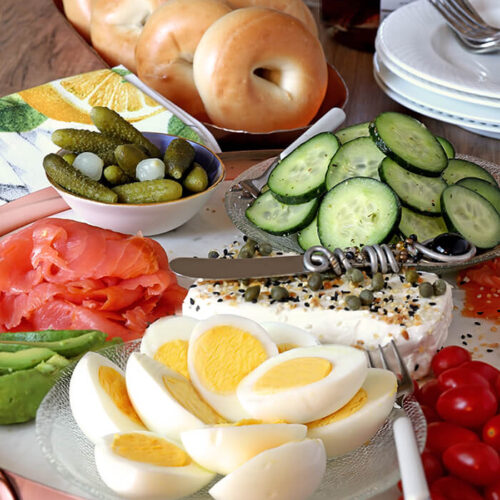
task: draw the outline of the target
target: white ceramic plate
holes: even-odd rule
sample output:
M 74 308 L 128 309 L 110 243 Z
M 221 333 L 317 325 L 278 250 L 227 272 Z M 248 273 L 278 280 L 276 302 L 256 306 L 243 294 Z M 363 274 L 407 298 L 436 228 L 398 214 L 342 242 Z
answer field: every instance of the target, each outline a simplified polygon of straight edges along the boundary
M 477 54 L 464 49 L 436 9 L 426 0 L 417 0 L 398 9 L 385 19 L 377 33 L 377 46 L 395 64 L 422 79 L 463 92 L 495 99 L 500 99 L 500 53 Z M 489 23 L 500 26 L 500 2 L 496 0 L 471 0 L 477 9 Z

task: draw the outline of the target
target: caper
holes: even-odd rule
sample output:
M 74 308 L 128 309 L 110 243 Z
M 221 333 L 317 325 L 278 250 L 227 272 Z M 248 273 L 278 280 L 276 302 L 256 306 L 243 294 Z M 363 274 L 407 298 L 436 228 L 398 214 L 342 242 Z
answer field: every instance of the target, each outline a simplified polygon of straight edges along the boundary
M 321 275 L 316 272 L 314 272 L 309 276 L 308 281 L 308 285 L 311 290 L 316 291 L 321 289 L 323 284 Z
M 260 292 L 260 285 L 254 285 L 247 288 L 244 294 L 244 300 L 248 302 L 254 301 L 258 300 L 258 299 Z
M 261 243 L 263 244 L 259 244 L 258 248 L 259 252 L 262 256 L 267 256 L 271 254 L 272 252 L 272 247 L 270 244 L 266 243 Z
M 208 252 L 208 258 L 213 258 L 215 259 L 219 257 L 219 253 L 217 251 L 213 250 L 212 250 Z
M 356 284 L 360 283 L 364 280 L 364 276 L 362 272 L 359 269 L 355 268 L 351 268 L 346 271 L 346 275 L 349 281 Z
M 246 244 L 242 246 L 238 254 L 239 259 L 240 258 L 251 258 L 254 256 L 255 252 L 255 247 L 249 240 Z
M 417 283 L 419 278 L 419 276 L 417 272 L 414 268 L 410 268 L 405 271 L 405 275 L 406 281 L 412 284 L 412 285 Z
M 361 305 L 361 301 L 359 297 L 355 295 L 347 295 L 345 298 L 345 302 L 347 306 L 350 310 L 356 310 L 360 309 Z
M 377 272 L 372 276 L 371 285 L 371 290 L 374 291 L 378 291 L 382 290 L 385 284 L 384 278 L 382 273 L 378 272 Z
M 243 286 L 247 286 L 249 285 L 251 280 L 249 278 L 245 278 L 245 279 L 240 280 L 240 284 Z
M 271 289 L 271 298 L 274 300 L 279 301 L 283 301 L 287 299 L 288 299 L 289 295 L 288 290 L 285 288 L 281 286 L 273 286 Z
M 430 283 L 426 282 L 424 282 L 419 285 L 419 292 L 421 297 L 426 298 L 432 297 L 434 292 L 433 287 Z
M 447 286 L 445 281 L 441 279 L 437 279 L 433 284 L 433 289 L 434 295 L 439 296 L 445 294 L 446 290 L 447 290 Z
M 371 291 L 367 289 L 363 289 L 358 297 L 363 305 L 370 305 L 373 301 L 374 297 L 372 291 Z

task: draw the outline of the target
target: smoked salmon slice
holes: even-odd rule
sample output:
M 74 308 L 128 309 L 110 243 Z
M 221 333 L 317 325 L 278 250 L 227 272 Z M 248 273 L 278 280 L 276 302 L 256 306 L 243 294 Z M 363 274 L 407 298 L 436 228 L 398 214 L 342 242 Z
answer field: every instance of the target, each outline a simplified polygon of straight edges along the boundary
M 108 333 L 109 337 L 119 336 L 126 340 L 139 337 L 150 322 L 179 310 L 187 291 L 178 285 L 174 274 L 170 271 L 166 254 L 160 244 L 153 240 L 139 235 L 131 236 L 66 219 L 47 218 L 38 221 L 0 241 L 0 331 L 13 331 L 55 329 L 98 329 Z

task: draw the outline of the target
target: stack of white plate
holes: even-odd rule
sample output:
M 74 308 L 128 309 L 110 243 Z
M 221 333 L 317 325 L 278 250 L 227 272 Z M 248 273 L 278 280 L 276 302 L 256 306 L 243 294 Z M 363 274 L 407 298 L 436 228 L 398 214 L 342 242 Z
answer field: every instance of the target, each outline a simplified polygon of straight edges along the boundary
M 468 51 L 460 43 L 435 8 L 426 0 L 417 0 L 398 9 L 385 19 L 378 31 L 375 45 L 374 66 L 374 75 L 377 82 L 387 95 L 402 105 L 421 114 L 443 121 L 455 124 L 477 134 L 500 139 L 500 52 L 489 54 L 479 54 Z M 500 27 L 500 0 L 474 0 L 474 5 L 487 22 Z

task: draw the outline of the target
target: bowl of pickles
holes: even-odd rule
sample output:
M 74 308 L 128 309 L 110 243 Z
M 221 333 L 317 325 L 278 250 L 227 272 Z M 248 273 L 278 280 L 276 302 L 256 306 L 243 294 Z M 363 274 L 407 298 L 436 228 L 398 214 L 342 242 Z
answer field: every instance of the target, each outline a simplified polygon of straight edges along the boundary
M 123 233 L 134 234 L 140 231 L 145 236 L 161 234 L 179 227 L 193 217 L 208 201 L 225 176 L 225 168 L 218 156 L 202 144 L 180 137 L 159 133 L 140 132 L 117 113 L 105 107 L 94 107 L 90 115 L 98 131 L 78 129 L 60 129 L 53 132 L 52 141 L 61 148 L 56 154 L 48 154 L 43 161 L 43 167 L 50 183 L 76 214 L 91 224 Z

